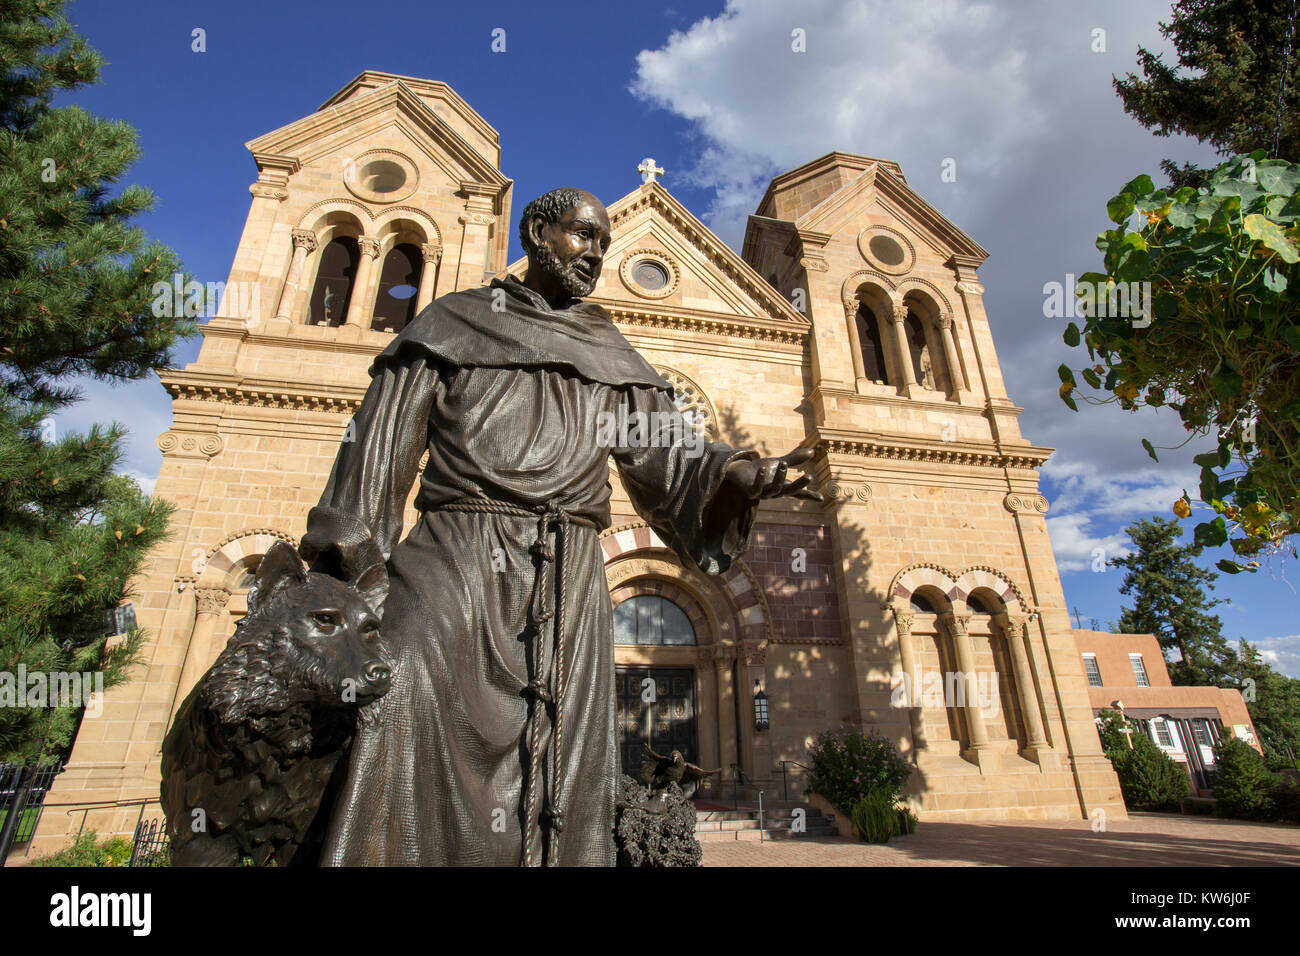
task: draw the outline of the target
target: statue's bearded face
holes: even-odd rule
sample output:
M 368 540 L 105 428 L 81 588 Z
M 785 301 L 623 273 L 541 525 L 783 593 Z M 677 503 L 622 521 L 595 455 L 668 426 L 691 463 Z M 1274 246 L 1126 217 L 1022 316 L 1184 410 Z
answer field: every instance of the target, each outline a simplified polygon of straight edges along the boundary
M 610 223 L 604 206 L 594 197 L 587 197 L 581 202 L 565 211 L 556 223 L 544 223 L 539 217 L 537 235 L 539 241 L 533 251 L 533 264 L 546 274 L 570 296 L 580 298 L 591 294 L 601 273 L 604 255 L 610 244 Z

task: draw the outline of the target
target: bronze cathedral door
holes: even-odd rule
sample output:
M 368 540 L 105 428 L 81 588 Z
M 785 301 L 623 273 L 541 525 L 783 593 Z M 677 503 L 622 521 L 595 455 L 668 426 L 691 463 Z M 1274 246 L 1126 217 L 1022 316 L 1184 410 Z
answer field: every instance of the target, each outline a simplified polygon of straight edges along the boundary
M 694 682 L 694 670 L 688 669 L 620 666 L 616 668 L 617 728 L 619 739 L 619 761 L 621 771 L 639 780 L 643 747 L 648 743 L 657 753 L 666 754 L 675 749 L 680 750 L 687 761 L 699 763 Z

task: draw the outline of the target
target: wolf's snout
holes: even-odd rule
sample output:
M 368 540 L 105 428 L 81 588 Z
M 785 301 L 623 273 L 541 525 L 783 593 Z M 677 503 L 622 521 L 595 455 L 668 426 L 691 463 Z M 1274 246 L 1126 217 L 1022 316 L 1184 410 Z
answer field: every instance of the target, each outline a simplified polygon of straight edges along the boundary
M 378 690 L 386 689 L 391 681 L 391 668 L 382 661 L 373 660 L 366 663 L 363 668 L 363 672 L 366 682 Z

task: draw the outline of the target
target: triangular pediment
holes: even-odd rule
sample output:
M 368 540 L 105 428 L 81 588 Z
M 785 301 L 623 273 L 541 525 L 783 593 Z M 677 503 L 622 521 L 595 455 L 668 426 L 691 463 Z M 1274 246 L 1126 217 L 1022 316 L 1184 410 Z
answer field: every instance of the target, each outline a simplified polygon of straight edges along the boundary
M 364 143 L 386 128 L 397 127 L 413 146 L 443 168 L 454 181 L 474 181 L 504 192 L 510 182 L 497 168 L 497 156 L 486 156 L 401 78 L 389 78 L 381 85 L 359 85 L 363 79 L 372 84 L 379 74 L 365 73 L 342 90 L 319 111 L 246 143 L 261 168 L 269 164 L 284 166 L 288 160 L 295 167 L 306 166 L 319 157 L 338 152 L 353 143 Z M 456 100 L 460 99 L 443 84 L 420 82 L 445 89 Z
M 857 230 L 862 213 L 875 205 L 882 213 L 882 218 L 891 219 L 927 246 L 940 258 L 945 260 L 954 254 L 983 261 L 988 255 L 987 251 L 908 186 L 903 178 L 880 162 L 872 162 L 851 180 L 796 219 L 792 225 L 801 233 L 819 233 L 833 235 L 846 226 Z
M 748 320 L 761 325 L 776 323 L 806 328 L 809 320 L 657 182 L 647 183 L 606 207 L 611 221 L 611 243 L 598 287 L 588 299 L 616 312 L 629 309 L 645 312 L 685 312 L 732 322 Z M 636 264 L 646 261 L 660 264 L 668 280 L 660 289 L 648 289 L 637 282 Z M 520 257 L 505 270 L 518 277 L 525 275 L 528 261 Z

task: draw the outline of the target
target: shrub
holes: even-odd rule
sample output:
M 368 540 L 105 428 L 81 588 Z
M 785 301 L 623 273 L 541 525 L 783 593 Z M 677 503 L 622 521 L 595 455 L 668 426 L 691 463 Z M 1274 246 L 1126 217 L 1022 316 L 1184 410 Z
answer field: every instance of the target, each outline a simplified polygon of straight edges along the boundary
M 95 831 L 88 830 L 81 833 L 70 846 L 32 861 L 27 865 L 49 867 L 111 867 L 128 865 L 132 854 L 132 842 L 124 837 L 113 837 L 105 841 L 99 841 Z
M 1300 783 L 1286 777 L 1278 777 L 1271 795 L 1275 818 L 1291 823 L 1300 823 Z
M 911 774 L 911 766 L 898 752 L 892 743 L 875 731 L 865 732 L 847 727 L 819 734 L 810 749 L 812 769 L 806 789 L 824 797 L 835 807 L 851 817 L 855 806 L 873 790 L 885 794 L 892 808 Z
M 1225 736 L 1213 750 L 1218 773 L 1214 792 L 1216 800 L 1216 815 L 1251 820 L 1273 819 L 1275 815 L 1273 795 L 1278 780 L 1268 770 L 1262 757 L 1250 746 L 1234 736 Z
M 870 843 L 883 843 L 900 833 L 899 808 L 895 807 L 894 797 L 878 787 L 870 787 L 865 796 L 859 799 L 853 804 L 850 815 L 853 823 L 862 839 Z
M 1132 749 L 1126 743 L 1106 751 L 1118 778 L 1126 807 L 1130 810 L 1143 811 L 1176 811 L 1180 809 L 1181 802 L 1190 792 L 1190 780 L 1183 766 L 1169 757 L 1154 743 L 1142 733 L 1132 733 Z

